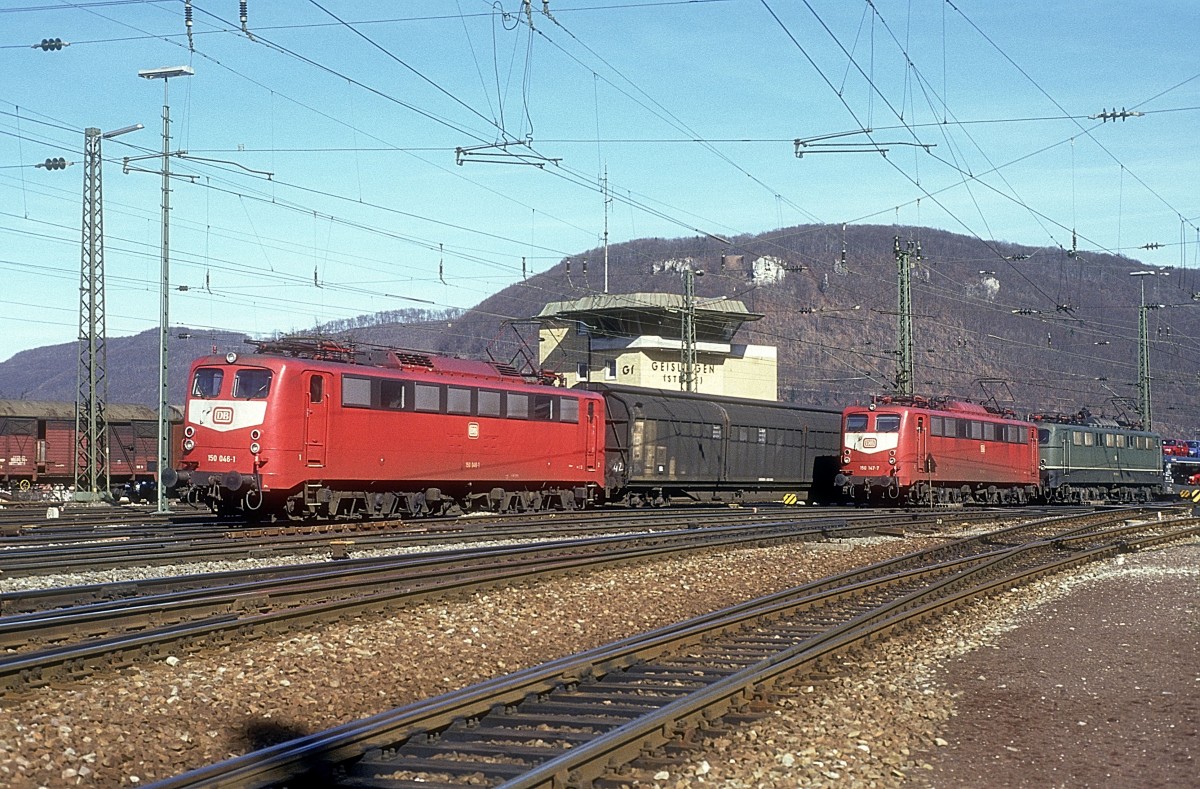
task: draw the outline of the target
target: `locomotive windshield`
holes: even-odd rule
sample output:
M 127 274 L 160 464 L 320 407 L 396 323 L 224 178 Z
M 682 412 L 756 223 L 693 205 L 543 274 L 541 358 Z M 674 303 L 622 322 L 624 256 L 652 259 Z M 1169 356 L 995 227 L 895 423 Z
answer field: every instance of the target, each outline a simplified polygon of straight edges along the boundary
M 223 380 L 224 372 L 221 368 L 200 368 L 195 373 L 192 390 L 192 396 L 205 399 L 211 399 L 219 396 Z
M 876 417 L 876 432 L 898 432 L 900 425 L 900 416 L 891 414 L 878 414 Z
M 846 432 L 863 432 L 867 429 L 868 417 L 866 414 L 849 414 L 846 418 L 845 428 Z
M 235 374 L 232 397 L 239 399 L 265 399 L 269 393 L 272 376 L 271 370 L 250 368 L 240 370 Z

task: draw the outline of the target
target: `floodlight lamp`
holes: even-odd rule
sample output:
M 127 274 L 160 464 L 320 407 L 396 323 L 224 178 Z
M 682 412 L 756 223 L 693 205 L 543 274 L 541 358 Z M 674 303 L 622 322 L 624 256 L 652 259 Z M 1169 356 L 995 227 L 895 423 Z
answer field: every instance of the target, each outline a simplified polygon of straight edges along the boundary
M 139 123 L 111 131 L 105 132 L 101 135 L 102 139 L 110 139 L 120 135 L 139 130 L 144 128 L 143 124 Z
M 150 79 L 167 79 L 176 77 L 189 76 L 194 75 L 194 69 L 190 66 L 163 67 L 143 70 L 139 70 L 138 75 L 143 78 Z

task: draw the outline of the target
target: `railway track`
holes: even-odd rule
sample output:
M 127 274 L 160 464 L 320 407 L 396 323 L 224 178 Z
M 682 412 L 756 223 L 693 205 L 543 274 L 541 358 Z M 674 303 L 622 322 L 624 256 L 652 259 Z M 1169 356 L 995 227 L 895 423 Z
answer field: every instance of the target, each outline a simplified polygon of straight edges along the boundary
M 110 523 L 64 533 L 54 529 L 0 540 L 0 577 L 20 577 L 117 568 L 127 566 L 158 566 L 241 559 L 260 559 L 278 556 L 328 556 L 333 551 L 345 551 L 344 540 L 352 540 L 355 551 L 426 546 L 455 542 L 547 539 L 564 535 L 626 531 L 648 531 L 736 523 L 770 522 L 785 519 L 797 521 L 825 521 L 838 518 L 873 524 L 877 528 L 903 529 L 922 523 L 961 524 L 1012 518 L 1031 511 L 994 511 L 939 513 L 897 511 L 865 512 L 860 509 L 788 509 L 776 507 L 635 512 L 613 510 L 531 517 L 465 518 L 418 521 L 374 521 L 250 527 L 211 522 L 141 526 Z
M 676 553 L 772 544 L 785 541 L 834 539 L 874 534 L 883 527 L 876 516 L 852 522 L 836 519 L 758 521 L 745 525 L 575 539 L 550 543 L 465 550 L 178 577 L 139 582 L 37 590 L 0 595 L 0 647 L 9 653 L 0 660 L 0 694 L 86 677 L 97 670 L 111 670 L 138 662 L 285 632 L 421 599 L 489 585 L 512 583 L 609 564 L 650 560 Z M 1119 516 L 1108 512 L 1053 518 L 1050 523 L 1070 522 L 1083 529 Z M 1026 532 L 1035 527 L 1019 525 L 990 534 L 999 535 Z
M 821 671 L 825 664 L 868 642 L 911 627 L 967 601 L 1123 551 L 1135 550 L 1199 534 L 1198 519 L 1131 520 L 1108 516 L 1085 524 L 1076 519 L 1053 519 L 958 541 L 782 592 L 270 748 L 153 784 L 156 789 L 322 785 L 407 789 L 462 786 L 545 787 L 612 785 L 623 764 L 653 764 L 661 747 L 719 718 L 754 718 L 773 683 L 786 676 Z
M 540 544 L 451 551 L 428 554 L 173 578 L 141 583 L 140 587 L 122 583 L 15 593 L 0 596 L 5 609 L 26 609 L 0 618 L 0 647 L 9 653 L 0 660 L 0 694 L 86 676 L 95 671 L 122 667 L 138 661 L 284 632 L 413 601 L 491 585 L 529 581 L 539 577 L 617 563 L 644 561 L 683 552 L 775 544 L 784 541 L 833 539 L 875 534 L 871 523 L 783 521 L 736 526 L 620 536 L 594 537 Z M 94 601 L 57 608 L 42 607 L 80 598 Z

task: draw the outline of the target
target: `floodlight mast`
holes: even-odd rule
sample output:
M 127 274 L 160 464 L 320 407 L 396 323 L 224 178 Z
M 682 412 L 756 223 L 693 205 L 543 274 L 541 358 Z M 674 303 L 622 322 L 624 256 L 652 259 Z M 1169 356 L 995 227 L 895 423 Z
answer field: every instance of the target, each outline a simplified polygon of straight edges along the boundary
M 168 85 L 171 78 L 191 76 L 195 73 L 192 67 L 184 65 L 143 70 L 138 71 L 138 76 L 147 79 L 162 79 L 164 86 L 161 166 L 162 184 L 160 313 L 159 383 L 157 477 L 157 513 L 169 513 L 164 480 L 170 461 L 169 449 L 169 392 L 168 381 L 169 279 L 170 145 L 170 122 L 168 92 Z

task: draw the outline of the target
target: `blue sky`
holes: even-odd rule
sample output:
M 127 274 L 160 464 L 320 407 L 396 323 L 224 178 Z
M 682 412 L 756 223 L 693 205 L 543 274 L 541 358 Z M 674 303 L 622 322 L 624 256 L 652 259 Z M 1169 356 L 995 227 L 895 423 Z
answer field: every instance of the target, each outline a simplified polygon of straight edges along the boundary
M 514 0 L 248 2 L 248 35 L 240 29 L 237 0 L 197 0 L 189 50 L 182 2 L 31 2 L 0 7 L 0 361 L 29 348 L 77 337 L 83 128 L 146 127 L 103 143 L 108 334 L 127 335 L 158 326 L 160 179 L 152 173 L 122 173 L 122 158 L 161 151 L 162 83 L 138 78 L 139 69 L 190 64 L 196 75 L 169 82 L 172 128 L 173 172 L 196 177 L 172 183 L 172 324 L 263 334 L 386 309 L 472 305 L 522 276 L 598 245 L 605 222 L 599 175 L 606 171 L 611 192 L 610 241 L 705 234 L 729 236 L 809 222 L 924 225 L 1021 244 L 1070 247 L 1074 228 L 1080 249 L 1119 252 L 1150 264 L 1195 266 L 1200 255 L 1200 63 L 1194 46 L 1200 8 L 1193 0 L 1006 3 L 921 0 L 698 0 L 694 1 L 570 0 L 533 1 L 532 25 Z M 828 141 L 887 147 L 888 152 L 810 153 L 797 159 L 793 141 L 872 128 Z M 1108 123 L 1087 116 L 1124 108 L 1146 114 Z M 506 141 L 508 150 L 478 149 L 457 165 L 456 150 Z M 34 167 L 50 156 L 76 163 L 61 172 Z M 30 48 L 46 37 L 70 42 L 61 52 Z

